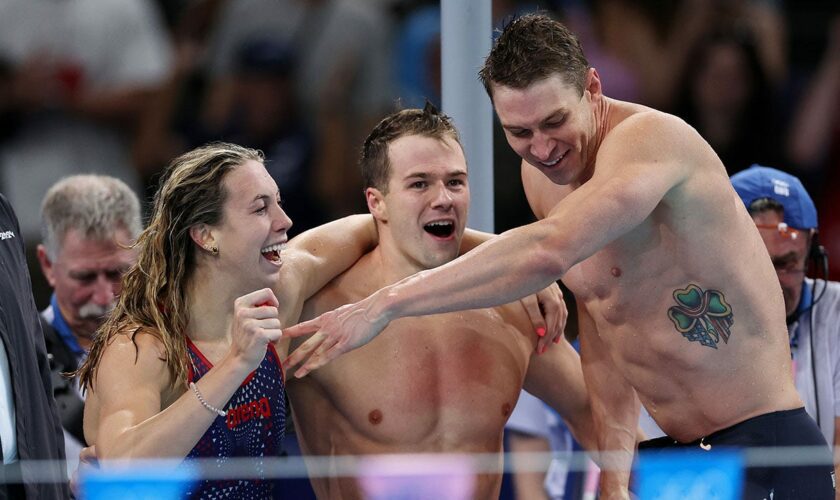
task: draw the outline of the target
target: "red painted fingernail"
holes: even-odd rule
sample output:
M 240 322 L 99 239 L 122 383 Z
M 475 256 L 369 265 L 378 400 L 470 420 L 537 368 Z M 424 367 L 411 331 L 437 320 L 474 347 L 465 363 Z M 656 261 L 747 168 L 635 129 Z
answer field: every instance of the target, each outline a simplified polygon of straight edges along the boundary
M 539 354 L 544 354 L 545 350 L 546 352 L 547 347 L 548 346 L 544 345 L 540 347 Z
M 257 303 L 257 307 L 269 306 L 273 306 L 272 305 L 270 302 L 266 301 L 258 304 Z
M 546 331 L 547 330 L 543 327 L 538 327 L 536 330 L 536 332 L 539 337 L 543 337 L 545 335 Z
M 559 344 L 562 338 L 561 336 L 556 336 L 552 343 Z

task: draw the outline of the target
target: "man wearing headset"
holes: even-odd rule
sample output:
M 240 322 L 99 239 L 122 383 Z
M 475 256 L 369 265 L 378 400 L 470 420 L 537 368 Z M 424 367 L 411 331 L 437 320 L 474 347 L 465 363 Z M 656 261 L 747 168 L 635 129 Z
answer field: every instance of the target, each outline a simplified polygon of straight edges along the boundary
M 817 212 L 812 199 L 796 177 L 772 168 L 754 165 L 748 169 L 732 176 L 731 182 L 753 218 L 774 264 L 783 293 L 786 311 L 795 384 L 805 405 L 806 410 L 817 422 L 828 443 L 836 447 L 840 444 L 840 283 L 827 281 L 828 257 L 817 239 Z M 815 277 L 823 279 L 805 278 L 810 265 Z M 840 472 L 836 458 L 835 471 Z

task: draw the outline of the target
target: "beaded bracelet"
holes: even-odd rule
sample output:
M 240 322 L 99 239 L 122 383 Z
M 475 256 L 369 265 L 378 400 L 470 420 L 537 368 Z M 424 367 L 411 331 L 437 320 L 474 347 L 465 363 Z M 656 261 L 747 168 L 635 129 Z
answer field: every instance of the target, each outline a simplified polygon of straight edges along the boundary
M 222 417 L 226 417 L 227 413 L 226 411 L 217 408 L 213 406 L 206 402 L 199 390 L 194 382 L 190 382 L 189 386 L 193 391 L 195 395 L 199 401 L 204 407 L 210 411 L 215 413 Z

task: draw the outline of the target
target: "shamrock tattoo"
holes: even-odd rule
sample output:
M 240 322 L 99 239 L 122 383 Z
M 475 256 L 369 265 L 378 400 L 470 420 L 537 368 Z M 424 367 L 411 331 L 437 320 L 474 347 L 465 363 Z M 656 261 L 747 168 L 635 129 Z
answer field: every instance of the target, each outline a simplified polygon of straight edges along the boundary
M 674 290 L 673 296 L 678 305 L 669 308 L 668 315 L 679 332 L 690 341 L 698 341 L 703 345 L 717 349 L 717 345 L 721 339 L 726 343 L 731 334 L 730 328 L 733 323 L 732 314 L 732 309 L 721 292 L 714 290 L 703 290 L 695 284 L 689 284 L 687 288 Z

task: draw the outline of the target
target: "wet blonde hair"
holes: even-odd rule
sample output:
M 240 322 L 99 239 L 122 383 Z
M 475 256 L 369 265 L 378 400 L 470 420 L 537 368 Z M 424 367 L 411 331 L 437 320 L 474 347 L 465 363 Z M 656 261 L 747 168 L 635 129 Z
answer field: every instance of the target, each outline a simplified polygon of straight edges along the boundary
M 264 162 L 262 152 L 233 144 L 220 142 L 206 145 L 188 152 L 174 159 L 164 172 L 159 182 L 148 227 L 139 236 L 135 244 L 138 251 L 138 260 L 123 277 L 123 285 L 116 307 L 95 335 L 89 355 L 78 371 L 81 388 L 88 389 L 94 385 L 98 365 L 107 346 L 117 334 L 128 334 L 132 338 L 141 331 L 155 335 L 163 344 L 166 364 L 174 384 L 186 384 L 189 370 L 185 329 L 189 322 L 186 293 L 189 280 L 195 267 L 196 247 L 190 235 L 190 229 L 197 224 L 216 225 L 222 221 L 224 205 L 227 195 L 222 182 L 226 174 L 249 160 Z

